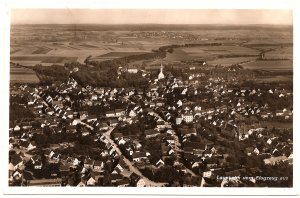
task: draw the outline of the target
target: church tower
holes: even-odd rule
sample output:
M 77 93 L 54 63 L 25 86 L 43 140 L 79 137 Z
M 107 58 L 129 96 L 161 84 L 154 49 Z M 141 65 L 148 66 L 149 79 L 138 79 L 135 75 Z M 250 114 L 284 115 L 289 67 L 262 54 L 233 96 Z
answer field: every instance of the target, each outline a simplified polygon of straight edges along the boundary
M 165 77 L 163 73 L 163 65 L 161 63 L 160 72 L 158 76 L 158 79 L 163 79 Z

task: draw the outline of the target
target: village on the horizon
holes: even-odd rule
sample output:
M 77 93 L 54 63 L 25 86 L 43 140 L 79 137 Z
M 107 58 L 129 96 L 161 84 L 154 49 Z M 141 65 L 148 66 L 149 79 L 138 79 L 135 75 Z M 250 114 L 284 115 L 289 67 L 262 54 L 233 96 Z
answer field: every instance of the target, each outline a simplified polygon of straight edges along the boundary
M 288 26 L 281 28 L 275 26 L 218 26 L 158 25 L 153 24 L 140 26 L 123 25 L 123 27 L 94 25 L 11 25 L 9 133 L 9 162 L 8 180 L 9 186 L 59 186 L 170 187 L 293 187 L 293 34 L 292 27 Z

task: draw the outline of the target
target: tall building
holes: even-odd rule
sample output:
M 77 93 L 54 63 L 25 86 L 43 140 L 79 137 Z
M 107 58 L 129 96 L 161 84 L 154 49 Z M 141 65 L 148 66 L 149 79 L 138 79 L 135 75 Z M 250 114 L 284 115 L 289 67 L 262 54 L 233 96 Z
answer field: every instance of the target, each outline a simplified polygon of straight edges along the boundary
M 158 76 L 158 79 L 163 79 L 165 77 L 163 73 L 163 65 L 161 63 L 160 72 Z

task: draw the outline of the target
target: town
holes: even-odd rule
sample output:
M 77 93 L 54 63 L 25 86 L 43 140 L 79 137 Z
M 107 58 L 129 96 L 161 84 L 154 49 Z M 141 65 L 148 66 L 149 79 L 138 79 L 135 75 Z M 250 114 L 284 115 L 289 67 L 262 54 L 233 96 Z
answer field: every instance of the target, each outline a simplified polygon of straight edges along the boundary
M 99 87 L 79 82 L 75 74 L 81 71 L 81 67 L 68 67 L 70 74 L 66 82 L 56 81 L 46 84 L 12 84 L 10 88 L 9 168 L 9 186 L 70 186 L 161 187 L 185 187 L 189 186 L 210 187 L 291 187 L 293 179 L 293 131 L 292 127 L 293 113 L 293 88 L 289 83 L 281 82 L 258 83 L 258 74 L 245 69 L 239 65 L 233 65 L 229 67 L 206 67 L 206 61 L 201 62 L 201 67 L 190 66 L 179 68 L 158 61 L 153 67 L 142 68 L 131 66 L 119 67 L 116 72 L 118 80 L 125 74 L 130 79 L 138 76 L 147 82 L 140 86 Z M 267 177 L 287 177 L 286 180 L 259 179 Z

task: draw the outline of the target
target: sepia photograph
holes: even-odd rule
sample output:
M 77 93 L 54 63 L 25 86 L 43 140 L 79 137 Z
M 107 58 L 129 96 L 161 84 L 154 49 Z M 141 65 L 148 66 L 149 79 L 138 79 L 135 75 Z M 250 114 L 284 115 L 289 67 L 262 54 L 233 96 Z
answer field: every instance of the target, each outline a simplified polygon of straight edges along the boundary
M 32 8 L 14 8 L 10 10 L 9 39 L 9 113 L 9 127 L 2 132 L 7 134 L 7 157 L 6 162 L 7 186 L 17 191 L 34 187 L 57 189 L 68 187 L 102 188 L 111 187 L 128 187 L 134 192 L 133 187 L 157 187 L 162 190 L 172 186 L 187 191 L 193 187 L 201 188 L 203 192 L 207 189 L 267 189 L 291 189 L 295 187 L 293 165 L 293 116 L 294 34 L 293 9 L 170 9 Z

